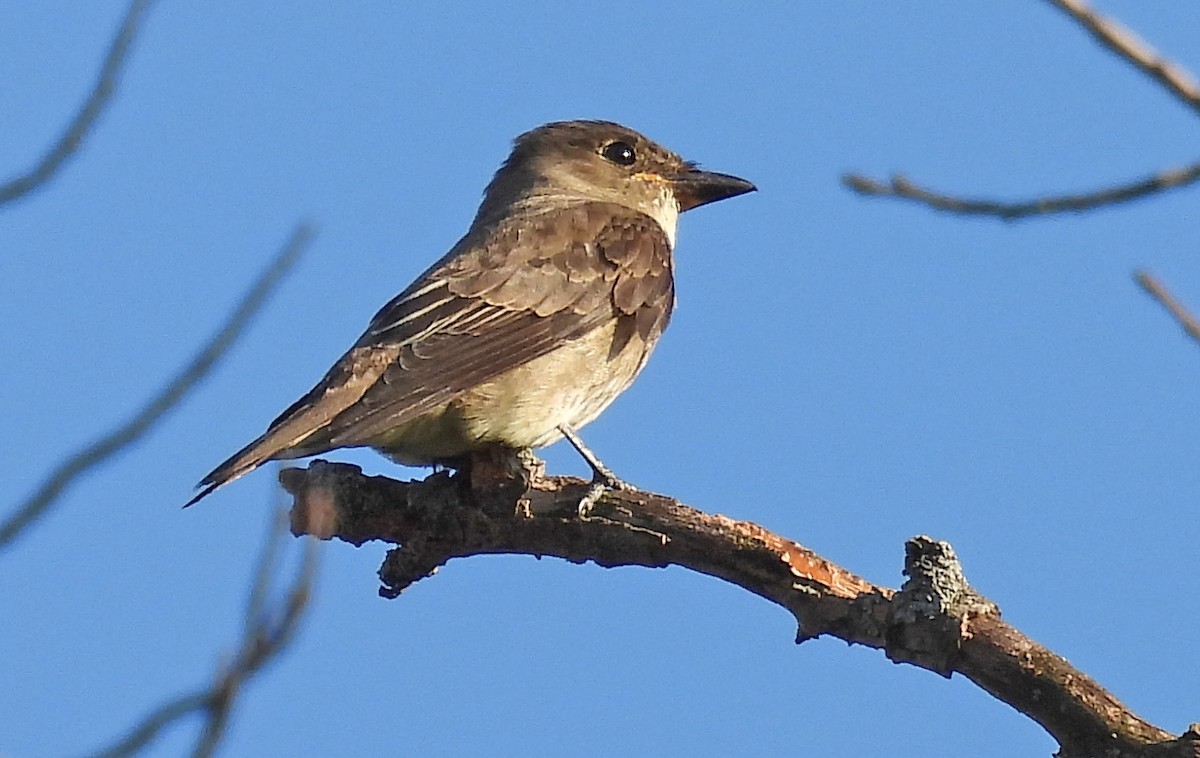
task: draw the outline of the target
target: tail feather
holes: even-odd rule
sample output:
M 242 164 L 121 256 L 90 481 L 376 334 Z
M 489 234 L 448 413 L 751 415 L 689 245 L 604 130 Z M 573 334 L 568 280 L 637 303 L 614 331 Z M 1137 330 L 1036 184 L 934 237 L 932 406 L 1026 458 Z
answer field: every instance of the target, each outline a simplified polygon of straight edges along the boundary
M 318 433 L 322 427 L 315 427 L 304 410 L 289 416 L 282 416 L 268 431 L 223 462 L 201 480 L 196 486 L 204 488 L 182 507 L 190 507 L 219 488 L 251 472 L 271 460 L 294 459 L 327 452 L 330 448 Z
M 223 482 L 210 484 L 198 493 L 182 506 L 183 508 L 187 508 L 195 504 L 227 482 Z M 203 483 L 197 485 L 197 487 L 204 486 Z
M 330 429 L 338 415 L 358 402 L 367 390 L 377 382 L 400 351 L 398 346 L 371 347 L 355 347 L 339 360 L 320 383 L 276 418 L 264 434 L 236 453 L 202 479 L 197 486 L 203 488 L 184 507 L 193 505 L 217 489 L 252 471 L 270 460 L 299 458 L 326 452 L 336 447 L 352 446 L 353 443 L 341 442 L 332 446 Z
M 252 471 L 270 460 L 280 452 L 279 448 L 267 445 L 269 433 L 260 437 L 236 453 L 203 478 L 196 486 L 204 488 L 182 506 L 188 508 L 219 488 Z

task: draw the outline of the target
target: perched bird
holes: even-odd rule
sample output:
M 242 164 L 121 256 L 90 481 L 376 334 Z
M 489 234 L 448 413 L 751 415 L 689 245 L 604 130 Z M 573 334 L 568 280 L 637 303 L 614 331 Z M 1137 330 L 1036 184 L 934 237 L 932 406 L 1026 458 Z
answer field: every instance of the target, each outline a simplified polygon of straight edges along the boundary
M 673 254 L 679 212 L 756 189 L 744 179 L 703 170 L 631 129 L 606 121 L 566 121 L 543 125 L 517 137 L 511 154 L 490 183 L 468 232 L 449 252 L 377 313 L 364 334 L 313 389 L 282 413 L 263 434 L 204 477 L 191 504 L 268 461 L 306 457 L 338 448 L 368 446 L 403 464 L 463 466 L 471 454 L 493 445 L 525 451 L 567 437 L 591 464 L 598 482 L 620 484 L 581 443 L 575 431 L 598 416 L 636 378 L 668 323 L 674 303 Z

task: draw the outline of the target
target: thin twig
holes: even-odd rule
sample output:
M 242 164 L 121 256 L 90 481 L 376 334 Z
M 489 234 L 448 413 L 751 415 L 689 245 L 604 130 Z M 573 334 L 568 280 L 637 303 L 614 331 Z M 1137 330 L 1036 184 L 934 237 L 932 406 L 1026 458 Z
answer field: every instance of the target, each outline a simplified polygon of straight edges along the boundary
M 914 201 L 936 209 L 962 215 L 992 216 L 1011 221 L 1030 217 L 1068 212 L 1082 212 L 1136 200 L 1169 190 L 1186 186 L 1200 180 L 1200 161 L 1182 168 L 1171 169 L 1121 185 L 1080 194 L 1049 196 L 1026 201 L 1009 202 L 987 199 L 975 199 L 940 193 L 917 186 L 902 176 L 895 176 L 888 182 L 883 182 L 858 174 L 845 174 L 842 179 L 844 185 L 863 195 L 894 197 Z
M 1139 271 L 1134 274 L 1135 280 L 1149 295 L 1155 299 L 1173 316 L 1185 333 L 1195 341 L 1200 343 L 1200 324 L 1187 308 L 1174 297 L 1156 277 L 1146 271 Z
M 851 172 L 842 177 L 843 184 L 862 195 L 901 198 L 955 214 L 991 216 L 1009 220 L 1068 212 L 1082 212 L 1127 202 L 1189 185 L 1200 179 L 1200 162 L 1181 168 L 1171 169 L 1115 186 L 1077 194 L 1047 196 L 1031 200 L 1009 202 L 952 195 L 920 187 L 898 175 L 886 182 Z M 1200 83 L 1185 69 L 1160 55 L 1134 33 L 1119 23 L 1096 13 L 1082 0 L 1047 0 L 1051 4 L 1069 15 L 1103 45 L 1149 76 L 1169 92 L 1194 110 L 1200 112 Z
M 26 528 L 45 512 L 76 479 L 142 437 L 202 379 L 225 354 L 256 314 L 260 312 L 267 298 L 295 263 L 313 236 L 311 226 L 302 223 L 295 229 L 282 249 L 239 304 L 219 331 L 169 383 L 127 422 L 63 460 L 29 498 L 18 506 L 13 514 L 0 525 L 0 549 L 6 547 Z
M 79 111 L 58 140 L 31 170 L 0 185 L 0 205 L 22 197 L 46 184 L 58 170 L 77 150 L 111 100 L 120 74 L 128 57 L 128 52 L 146 12 L 152 4 L 152 0 L 133 0 L 130 5 L 107 54 L 95 84 Z
M 280 607 L 273 609 L 261 609 L 259 620 L 247 619 L 247 627 L 240 650 L 233 663 L 213 687 L 207 707 L 206 723 L 192 752 L 193 758 L 208 758 L 213 755 L 225 733 L 237 698 L 244 684 L 280 654 L 293 639 L 310 600 L 317 562 L 317 540 L 309 539 L 306 543 L 302 562 L 295 578 Z M 254 585 L 270 586 L 271 581 L 271 561 L 261 560 Z M 271 541 L 282 541 L 286 533 L 287 518 L 276 518 Z
M 149 715 L 127 735 L 115 744 L 97 753 L 92 754 L 91 758 L 124 758 L 135 754 L 155 739 L 166 728 L 185 716 L 206 708 L 210 698 L 210 692 L 206 689 L 182 696 L 165 704 Z
M 248 595 L 244 615 L 244 633 L 249 634 L 252 629 L 262 624 L 266 619 L 271 589 L 271 581 L 279 561 L 279 555 L 284 546 L 282 540 L 269 540 L 260 552 L 254 574 L 255 578 Z M 274 518 L 273 529 L 282 533 L 288 526 L 287 512 L 282 503 L 276 503 L 274 510 Z M 275 500 L 280 498 L 276 493 Z
M 248 681 L 285 650 L 296 634 L 311 596 L 317 562 L 316 540 L 309 540 L 300 565 L 290 587 L 273 608 L 268 608 L 266 597 L 274 594 L 271 588 L 275 561 L 269 557 L 276 555 L 287 535 L 286 519 L 275 513 L 257 564 L 251 592 L 263 596 L 259 603 L 249 602 L 239 650 L 230 664 L 221 670 L 210 686 L 170 701 L 152 712 L 115 744 L 95 754 L 91 758 L 128 758 L 147 746 L 166 728 L 194 713 L 204 713 L 205 722 L 192 753 L 194 758 L 206 758 L 212 755 L 223 737 L 237 696 Z
M 1162 56 L 1129 29 L 1113 19 L 1099 15 L 1081 0 L 1047 0 L 1053 5 L 1072 17 L 1103 45 L 1142 71 L 1191 108 L 1200 113 L 1200 85 L 1190 72 Z

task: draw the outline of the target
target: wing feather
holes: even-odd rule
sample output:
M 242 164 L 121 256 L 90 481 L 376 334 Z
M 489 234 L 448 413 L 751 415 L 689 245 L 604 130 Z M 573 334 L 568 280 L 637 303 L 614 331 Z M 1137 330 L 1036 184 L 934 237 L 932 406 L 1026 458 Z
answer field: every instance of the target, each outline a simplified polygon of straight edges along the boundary
M 465 239 L 466 248 L 447 265 L 428 274 L 431 280 L 446 282 L 446 289 L 459 298 L 430 313 L 426 324 L 409 318 L 410 302 L 400 297 L 391 312 L 382 312 L 376 317 L 375 334 L 410 345 L 416 359 L 389 367 L 379 383 L 367 390 L 360 402 L 342 412 L 330 425 L 328 441 L 332 447 L 369 444 L 392 428 L 437 407 L 469 389 L 505 373 L 618 318 L 630 318 L 630 330 L 655 340 L 665 326 L 674 299 L 670 242 L 654 219 L 623 207 L 601 203 L 582 203 L 496 229 L 482 245 Z M 629 270 L 659 274 L 640 277 L 627 275 Z M 509 251 L 507 259 L 496 255 L 496 249 Z M 508 266 L 505 259 L 523 262 Z
M 531 215 L 520 215 L 470 233 L 426 273 L 376 313 L 363 337 L 328 372 L 319 384 L 275 419 L 266 433 L 210 473 L 201 483 L 210 486 L 196 498 L 272 459 L 303 457 L 342 447 L 369 445 L 388 431 L 446 403 L 467 390 L 503 374 L 617 319 L 621 341 L 635 331 L 644 338 L 655 339 L 665 327 L 674 301 L 671 243 L 653 218 L 615 204 L 582 202 Z

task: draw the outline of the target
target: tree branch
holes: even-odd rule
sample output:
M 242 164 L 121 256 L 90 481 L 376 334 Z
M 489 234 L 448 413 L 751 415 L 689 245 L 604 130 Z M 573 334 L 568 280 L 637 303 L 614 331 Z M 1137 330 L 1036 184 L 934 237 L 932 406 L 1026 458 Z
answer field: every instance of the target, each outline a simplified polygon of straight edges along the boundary
M 133 0 L 130 5 L 106 56 L 95 85 L 78 112 L 59 139 L 31 170 L 0 185 L 0 205 L 19 199 L 47 183 L 64 163 L 76 152 L 112 98 L 120 74 L 128 57 L 128 51 L 153 0 Z
M 1008 221 L 1067 212 L 1082 212 L 1132 201 L 1190 185 L 1200 179 L 1200 161 L 1184 167 L 1168 169 L 1149 176 L 1108 187 L 1081 193 L 1048 196 L 1020 201 L 1005 201 L 965 197 L 923 188 L 898 175 L 886 182 L 855 173 L 843 174 L 842 183 L 859 194 L 910 200 L 935 209 L 962 215 L 977 215 L 997 217 Z M 1200 113 L 1200 85 L 1188 71 L 1161 56 L 1129 29 L 1115 21 L 1098 15 L 1082 0 L 1046 0 L 1069 15 L 1105 46 L 1148 75 L 1169 92 L 1194 110 Z
M 314 231 L 306 224 L 301 224 L 293 232 L 284 246 L 214 336 L 173 379 L 145 404 L 130 420 L 69 456 L 58 464 L 35 492 L 15 509 L 14 513 L 0 524 L 0 549 L 4 548 L 41 516 L 76 479 L 141 438 L 170 410 L 178 404 L 215 366 L 262 308 L 266 300 L 294 265 L 312 238 Z
M 1145 271 L 1139 271 L 1134 273 L 1134 279 L 1149 295 L 1155 299 L 1173 316 L 1185 333 L 1195 341 L 1200 342 L 1200 324 L 1184 305 L 1173 296 L 1157 278 Z
M 935 209 L 962 215 L 980 215 L 997 217 L 1007 221 L 1066 212 L 1082 212 L 1132 201 L 1192 184 L 1200 179 L 1200 162 L 1185 167 L 1165 170 L 1159 173 L 1123 184 L 1080 194 L 1054 195 L 1023 201 L 1009 202 L 989 199 L 969 198 L 942 193 L 917 186 L 902 176 L 895 176 L 888 182 L 883 182 L 855 173 L 844 174 L 842 180 L 844 185 L 862 195 L 893 197 L 914 201 Z
M 614 492 L 603 498 L 586 521 L 576 515 L 577 500 L 588 490 L 586 481 L 562 477 L 537 479 L 527 491 L 511 486 L 472 491 L 467 478 L 440 472 L 419 483 L 364 476 L 356 466 L 315 461 L 306 469 L 284 469 L 279 479 L 293 496 L 292 533 L 337 538 L 355 545 L 379 539 L 399 546 L 390 550 L 380 570 L 382 596 L 394 597 L 411 584 L 429 576 L 450 559 L 487 554 L 551 555 L 578 563 L 591 561 L 603 566 L 685 567 L 735 584 L 790 611 L 798 621 L 798 643 L 824 634 L 884 651 L 891 660 L 910 663 L 946 676 L 958 672 L 1043 726 L 1061 744 L 1060 758 L 1158 756 L 1200 756 L 1200 726 L 1177 738 L 1137 717 L 1089 677 L 1000 619 L 999 608 L 970 588 L 950 545 L 922 536 L 908 542 L 905 571 L 910 578 L 899 592 L 873 584 L 801 546 L 752 523 L 702 513 L 668 497 L 644 492 Z
M 1099 15 L 1081 0 L 1047 0 L 1050 4 L 1060 9 L 1081 25 L 1101 44 L 1143 72 L 1192 109 L 1200 113 L 1200 86 L 1190 72 L 1162 56 L 1129 29 L 1115 20 Z

